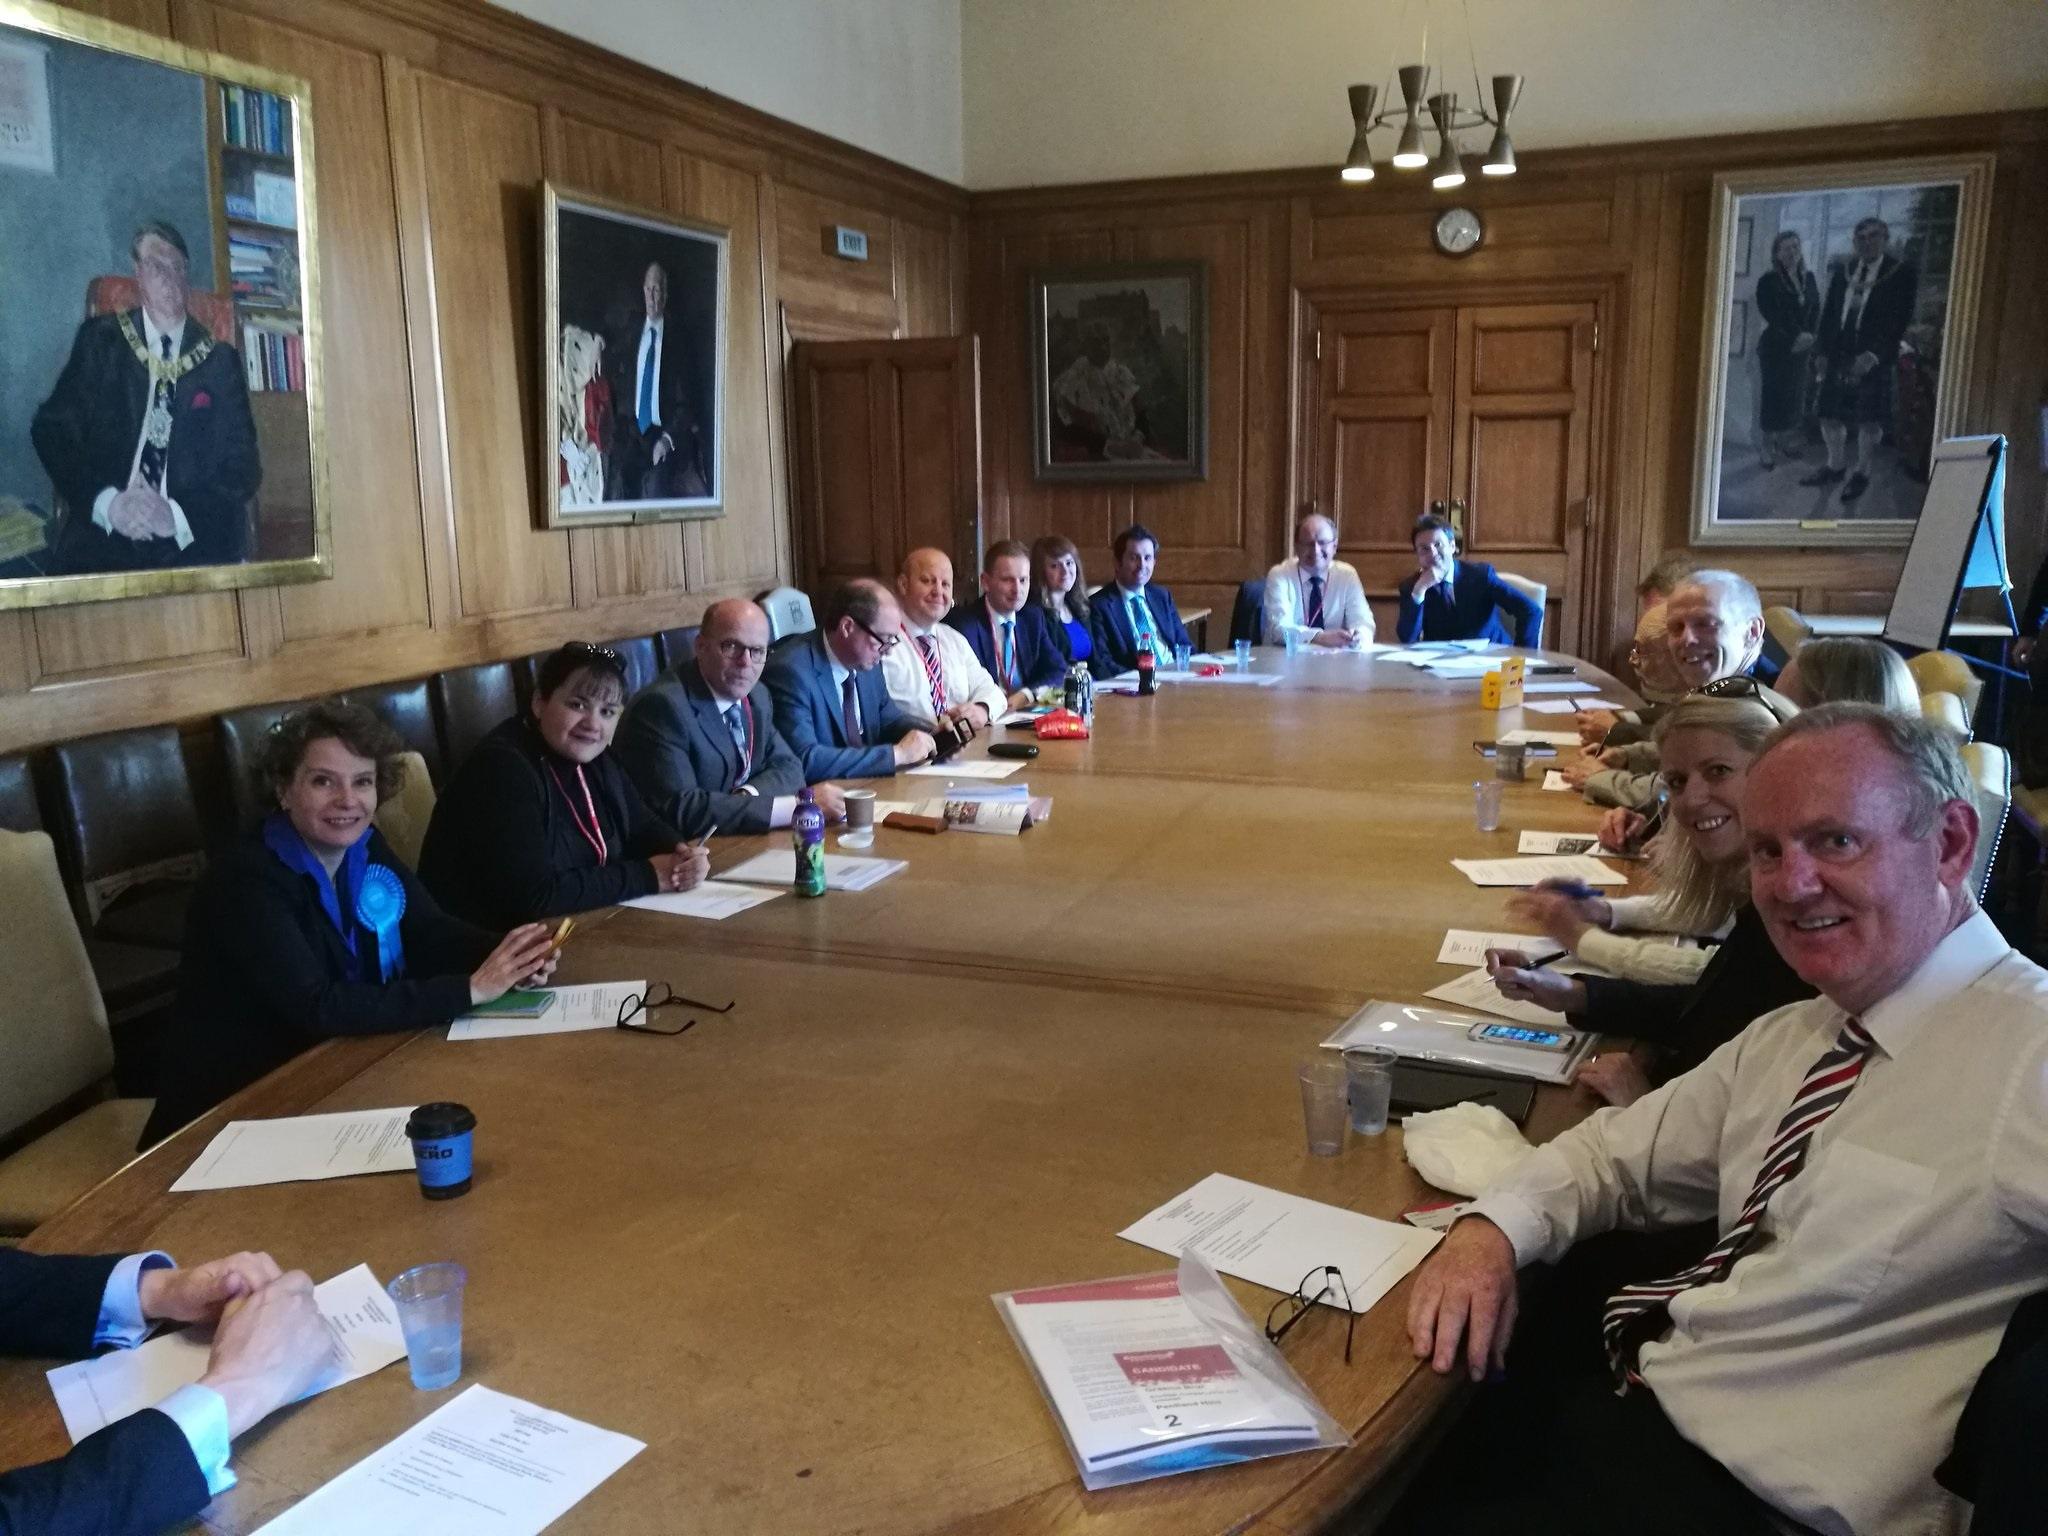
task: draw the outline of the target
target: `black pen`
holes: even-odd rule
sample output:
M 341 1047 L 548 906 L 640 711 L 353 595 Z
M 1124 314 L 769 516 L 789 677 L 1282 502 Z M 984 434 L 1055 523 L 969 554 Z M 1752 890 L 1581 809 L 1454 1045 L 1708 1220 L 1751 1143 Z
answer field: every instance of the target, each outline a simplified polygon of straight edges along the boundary
M 1567 950 L 1561 949 L 1547 955 L 1531 960 L 1524 968 L 1530 970 L 1544 968 L 1559 960 L 1567 957 L 1571 952 Z

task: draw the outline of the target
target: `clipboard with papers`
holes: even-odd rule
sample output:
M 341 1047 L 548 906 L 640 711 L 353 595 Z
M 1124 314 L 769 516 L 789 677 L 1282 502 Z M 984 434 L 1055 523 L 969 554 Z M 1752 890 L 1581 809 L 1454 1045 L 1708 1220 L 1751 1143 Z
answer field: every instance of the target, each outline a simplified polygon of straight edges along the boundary
M 1383 1047 L 1403 1058 L 1555 1084 L 1566 1084 L 1597 1044 L 1600 1036 L 1572 1029 L 1559 1022 L 1539 1030 L 1504 1020 L 1427 1003 L 1392 1003 L 1372 999 L 1321 1044 L 1336 1051 L 1359 1046 Z

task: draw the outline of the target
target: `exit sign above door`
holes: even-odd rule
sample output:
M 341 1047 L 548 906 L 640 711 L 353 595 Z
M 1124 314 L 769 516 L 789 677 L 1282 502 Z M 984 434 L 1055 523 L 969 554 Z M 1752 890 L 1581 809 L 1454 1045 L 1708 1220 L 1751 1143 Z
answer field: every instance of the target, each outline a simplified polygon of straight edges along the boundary
M 866 261 L 869 256 L 868 236 L 864 231 L 844 226 L 833 226 L 831 230 L 831 249 L 836 256 L 856 261 Z

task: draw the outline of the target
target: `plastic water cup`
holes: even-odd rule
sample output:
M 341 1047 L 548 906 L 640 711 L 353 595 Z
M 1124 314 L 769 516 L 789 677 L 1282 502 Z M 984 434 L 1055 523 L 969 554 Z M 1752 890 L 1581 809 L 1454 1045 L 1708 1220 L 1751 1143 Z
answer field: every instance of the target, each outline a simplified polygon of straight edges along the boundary
M 1301 1091 L 1308 1150 L 1316 1156 L 1335 1156 L 1344 1149 L 1347 1115 L 1348 1081 L 1345 1065 L 1325 1054 L 1300 1062 L 1297 1074 Z
M 1474 782 L 1475 818 L 1477 829 L 1482 832 L 1494 832 L 1499 828 L 1501 815 L 1504 787 L 1499 779 Z
M 1379 1136 L 1387 1127 L 1391 1097 L 1391 1072 L 1397 1057 L 1393 1050 L 1377 1047 L 1358 1047 L 1343 1051 L 1343 1063 L 1347 1074 L 1351 1131 L 1364 1136 Z
M 1292 656 L 1298 653 L 1301 648 L 1303 638 L 1299 630 L 1290 627 L 1283 631 L 1286 655 Z
M 466 1284 L 466 1269 L 458 1263 L 440 1262 L 417 1266 L 395 1277 L 386 1288 L 396 1308 L 407 1349 L 413 1384 L 418 1390 L 441 1390 L 455 1383 L 461 1374 L 463 1297 Z
M 1192 669 L 1192 646 L 1187 644 L 1177 644 L 1173 647 L 1174 657 L 1174 668 L 1177 673 L 1188 674 Z
M 1252 653 L 1252 642 L 1247 639 L 1236 639 L 1234 643 L 1234 651 L 1237 669 L 1241 671 L 1249 670 Z

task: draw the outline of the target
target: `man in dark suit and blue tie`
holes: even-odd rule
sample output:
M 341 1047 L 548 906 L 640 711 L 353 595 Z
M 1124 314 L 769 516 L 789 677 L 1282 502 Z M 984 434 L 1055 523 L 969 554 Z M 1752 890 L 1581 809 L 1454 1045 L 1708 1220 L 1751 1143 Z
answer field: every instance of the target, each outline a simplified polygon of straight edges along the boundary
M 1426 641 L 1480 639 L 1533 648 L 1540 644 L 1543 614 L 1535 601 L 1501 579 L 1491 565 L 1456 559 L 1456 533 L 1449 521 L 1427 514 L 1416 521 L 1411 535 L 1418 569 L 1400 588 L 1396 635 L 1403 645 Z M 1515 619 L 1512 639 L 1496 612 L 1504 611 Z
M 1027 603 L 1030 587 L 1030 550 L 1018 540 L 1002 540 L 988 547 L 980 580 L 982 598 L 952 610 L 945 621 L 966 637 L 977 658 L 1007 694 L 1011 709 L 1027 708 L 1038 689 L 1059 686 L 1065 673 L 1064 655 L 1044 607 Z
M 891 593 L 880 582 L 864 578 L 846 582 L 827 600 L 820 629 L 789 637 L 775 646 L 762 679 L 775 701 L 779 728 L 802 764 L 805 778 L 815 785 L 825 780 L 890 776 L 900 768 L 928 761 L 935 752 L 935 740 L 891 699 L 879 666 L 882 656 L 902 642 L 900 609 Z
M 0 1536 L 141 1536 L 187 1521 L 236 1480 L 227 1465 L 230 1442 L 272 1412 L 300 1398 L 332 1361 L 333 1341 L 304 1272 L 283 1273 L 267 1254 L 244 1253 L 181 1271 L 162 1253 L 98 1257 L 40 1256 L 0 1247 L 0 1354 L 76 1360 L 101 1347 L 139 1345 L 158 1322 L 217 1324 L 205 1375 L 158 1402 L 87 1436 L 62 1458 L 0 1474 Z
M 649 806 L 690 839 L 710 832 L 751 834 L 789 826 L 805 778 L 802 764 L 777 728 L 771 694 L 758 682 L 768 651 L 770 629 L 764 612 L 750 600 L 728 599 L 712 604 L 703 617 L 693 655 L 634 696 L 620 723 L 613 748 Z M 844 814 L 841 793 L 828 785 L 820 785 L 814 799 L 830 821 Z
M 1113 543 L 1117 571 L 1116 579 L 1091 595 L 1092 637 L 1095 649 L 1120 673 L 1134 668 L 1140 648 L 1150 648 L 1158 662 L 1171 666 L 1176 645 L 1193 645 L 1169 590 L 1151 584 L 1158 548 L 1157 538 L 1143 525 L 1134 524 L 1119 533 Z

